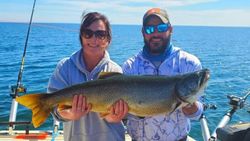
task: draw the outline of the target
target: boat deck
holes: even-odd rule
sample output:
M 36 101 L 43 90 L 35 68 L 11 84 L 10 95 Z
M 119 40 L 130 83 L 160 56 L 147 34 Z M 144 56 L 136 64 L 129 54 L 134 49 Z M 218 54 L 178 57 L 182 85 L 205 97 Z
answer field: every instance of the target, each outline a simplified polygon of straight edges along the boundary
M 29 131 L 29 135 L 25 134 L 25 130 L 17 130 L 13 131 L 12 135 L 10 135 L 8 130 L 2 130 L 4 131 L 0 131 L 0 141 L 52 141 L 53 135 L 52 136 L 52 131 L 37 131 L 35 130 Z M 63 131 L 59 131 L 57 136 L 53 139 L 56 141 L 62 141 L 64 140 L 63 135 Z M 131 137 L 127 134 L 125 136 L 125 141 L 132 141 Z M 188 137 L 187 141 L 196 141 L 193 138 L 189 137 Z
M 53 137 L 52 132 L 42 131 L 38 131 L 32 130 L 34 131 L 29 131 L 29 135 L 25 134 L 25 130 L 17 130 L 13 131 L 12 135 L 9 135 L 9 131 L 7 130 L 3 130 L 5 131 L 0 131 L 0 141 L 51 141 Z M 63 135 L 63 131 L 59 131 L 57 136 L 53 139 L 56 141 L 64 141 Z M 131 141 L 131 137 L 127 134 L 126 133 L 125 140 L 127 141 Z

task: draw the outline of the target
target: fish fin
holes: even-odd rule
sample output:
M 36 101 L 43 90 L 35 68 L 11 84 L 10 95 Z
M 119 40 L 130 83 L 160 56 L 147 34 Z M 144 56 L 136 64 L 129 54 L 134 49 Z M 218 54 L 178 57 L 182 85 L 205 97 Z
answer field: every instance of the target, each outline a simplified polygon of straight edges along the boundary
M 168 113 L 171 114 L 177 109 L 181 107 L 182 103 L 183 102 L 178 101 L 180 102 L 175 103 L 177 104 L 173 106 L 175 106 L 175 108 L 173 108 L 173 110 Z
M 99 113 L 99 115 L 102 119 L 103 118 L 109 114 L 108 112 L 101 112 L 103 113 Z
M 122 73 L 116 72 L 100 72 L 98 76 L 98 79 L 106 79 L 114 76 L 121 75 L 122 75 Z
M 44 123 L 49 116 L 51 111 L 52 111 L 48 105 L 44 104 L 44 102 L 43 98 L 46 97 L 46 94 L 28 94 L 18 97 L 17 96 L 15 100 L 20 104 L 32 110 L 32 122 L 34 127 L 36 128 L 40 126 L 40 125 Z
M 59 104 L 58 107 L 58 111 L 64 110 L 67 109 L 71 109 L 72 107 L 72 105 Z

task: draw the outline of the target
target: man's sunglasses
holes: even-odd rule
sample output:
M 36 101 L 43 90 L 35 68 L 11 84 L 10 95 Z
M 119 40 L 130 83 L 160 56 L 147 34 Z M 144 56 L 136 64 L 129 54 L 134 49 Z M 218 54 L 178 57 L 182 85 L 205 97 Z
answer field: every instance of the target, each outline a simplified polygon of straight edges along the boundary
M 87 39 L 89 39 L 93 37 L 94 34 L 95 36 L 95 37 L 102 40 L 106 39 L 108 35 L 107 31 L 101 30 L 93 31 L 89 29 L 84 29 L 82 32 L 82 36 Z
M 150 34 L 154 33 L 155 32 L 155 28 L 156 28 L 158 32 L 165 32 L 169 29 L 170 25 L 171 24 L 158 24 L 160 25 L 156 25 L 144 26 L 144 29 L 145 33 L 149 35 Z

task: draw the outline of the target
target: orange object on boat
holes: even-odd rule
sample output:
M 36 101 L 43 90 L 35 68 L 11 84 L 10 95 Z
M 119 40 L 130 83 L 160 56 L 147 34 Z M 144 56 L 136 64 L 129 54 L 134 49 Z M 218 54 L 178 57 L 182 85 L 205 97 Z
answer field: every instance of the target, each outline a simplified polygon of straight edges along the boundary
M 33 133 L 29 134 L 20 134 L 14 137 L 17 139 L 37 139 L 42 140 L 47 138 L 48 134 L 49 133 Z

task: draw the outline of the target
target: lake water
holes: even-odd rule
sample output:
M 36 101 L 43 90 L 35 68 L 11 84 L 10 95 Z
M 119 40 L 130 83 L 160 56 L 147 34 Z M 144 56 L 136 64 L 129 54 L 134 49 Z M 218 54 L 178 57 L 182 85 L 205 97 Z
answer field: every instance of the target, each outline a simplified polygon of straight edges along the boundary
M 172 41 L 174 45 L 181 47 L 182 49 L 195 55 L 200 59 L 204 68 L 209 68 L 211 72 L 211 78 L 205 91 L 206 98 L 205 102 L 211 103 L 217 105 L 217 110 L 209 110 L 205 112 L 207 117 L 210 130 L 211 133 L 222 117 L 229 108 L 227 94 L 243 95 L 243 92 L 250 88 L 250 28 L 244 27 L 210 27 L 188 26 L 174 26 Z M 55 68 L 58 61 L 65 57 L 67 57 L 80 48 L 78 37 L 79 24 L 33 24 L 30 36 L 25 60 L 25 64 L 23 76 L 23 84 L 27 87 L 28 93 L 45 92 L 49 78 Z M 23 51 L 28 25 L 17 23 L 0 23 L 0 113 L 0 121 L 8 121 L 11 102 L 11 98 L 9 95 L 9 86 L 16 84 L 18 72 L 20 67 L 20 63 Z M 112 25 L 112 29 L 113 39 L 109 51 L 112 59 L 119 64 L 122 65 L 125 60 L 134 55 L 143 47 L 143 39 L 141 33 L 141 26 L 137 25 Z M 246 108 L 237 111 L 233 118 L 231 123 L 235 123 L 241 121 L 246 122 L 250 122 L 250 113 L 246 112 L 250 109 L 250 98 L 248 98 Z M 17 119 L 19 121 L 26 121 L 31 119 L 31 111 L 19 105 Z M 199 121 L 193 121 L 190 135 L 198 140 L 202 140 Z M 51 118 L 38 129 L 52 129 L 52 120 Z M 8 128 L 0 125 L 1 130 Z

